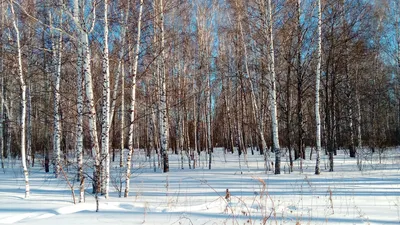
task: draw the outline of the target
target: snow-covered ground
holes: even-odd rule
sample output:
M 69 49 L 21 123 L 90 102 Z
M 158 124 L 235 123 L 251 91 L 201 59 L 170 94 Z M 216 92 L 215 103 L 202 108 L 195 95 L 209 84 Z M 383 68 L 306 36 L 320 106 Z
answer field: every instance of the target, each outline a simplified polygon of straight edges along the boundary
M 288 174 L 288 157 L 283 158 L 281 176 L 264 172 L 263 157 L 257 154 L 247 156 L 247 164 L 243 157 L 239 159 L 237 153 L 224 155 L 222 149 L 216 149 L 213 156 L 212 170 L 208 170 L 204 154 L 200 165 L 195 169 L 189 169 L 185 160 L 184 169 L 180 169 L 180 155 L 170 155 L 170 173 L 153 172 L 152 162 L 147 160 L 143 152 L 136 151 L 133 164 L 130 198 L 119 198 L 116 188 L 120 176 L 117 159 L 113 165 L 110 199 L 100 198 L 100 212 L 95 212 L 95 200 L 91 192 L 91 184 L 87 181 L 86 203 L 73 204 L 70 190 L 64 178 L 55 179 L 52 173 L 46 173 L 39 164 L 30 170 L 31 198 L 24 199 L 24 184 L 22 172 L 18 162 L 12 161 L 5 170 L 0 172 L 0 224 L 38 224 L 42 225 L 83 224 L 200 224 L 362 224 L 400 224 L 400 150 L 394 150 L 383 153 L 380 164 L 377 152 L 373 155 L 366 152 L 363 162 L 364 166 L 362 172 L 358 169 L 355 159 L 351 159 L 341 151 L 335 157 L 335 172 L 327 172 L 328 159 L 323 154 L 321 175 L 314 175 L 314 159 L 303 161 L 303 172 L 299 171 L 300 161 L 295 161 L 295 172 Z M 71 165 L 68 170 L 78 198 L 78 184 L 73 177 L 74 170 Z M 231 194 L 231 200 L 227 202 L 224 197 L 227 188 Z

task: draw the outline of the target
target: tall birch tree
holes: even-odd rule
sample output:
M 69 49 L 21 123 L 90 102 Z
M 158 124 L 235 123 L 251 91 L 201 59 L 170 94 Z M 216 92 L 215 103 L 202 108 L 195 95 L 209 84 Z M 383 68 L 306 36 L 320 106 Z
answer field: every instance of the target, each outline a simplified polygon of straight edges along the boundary
M 321 64 L 322 60 L 322 19 L 321 4 L 321 0 L 318 0 L 318 41 L 317 58 L 316 79 L 315 100 L 315 109 L 316 131 L 316 161 L 315 174 L 320 174 L 320 160 L 321 140 L 321 129 L 320 108 L 319 110 L 320 104 L 319 94 L 320 88 Z
M 139 56 L 140 52 L 141 30 L 141 23 L 143 8 L 143 0 L 141 0 L 140 3 L 138 22 L 137 29 L 137 36 L 135 52 L 134 57 L 133 70 L 131 76 L 132 81 L 131 92 L 130 115 L 130 123 L 129 130 L 128 143 L 129 151 L 127 160 L 126 179 L 124 197 L 128 197 L 129 193 L 130 184 L 131 168 L 131 161 L 134 149 L 134 141 L 133 143 L 134 135 L 135 106 L 136 104 L 136 82 Z
M 78 50 L 77 63 L 77 110 L 76 145 L 76 152 L 78 168 L 78 181 L 80 182 L 79 193 L 80 193 L 79 202 L 84 202 L 84 189 L 85 185 L 84 181 L 83 164 L 83 106 L 84 102 L 83 97 L 83 88 L 82 65 L 82 59 L 83 53 L 82 49 L 82 45 L 78 40 L 77 46 Z M 74 21 L 79 21 L 79 11 L 78 0 L 74 1 L 73 13 Z M 81 31 L 79 27 L 77 30 L 78 37 L 80 37 L 80 33 Z
M 104 32 L 103 41 L 104 41 L 103 46 L 103 95 L 102 118 L 102 127 L 101 138 L 102 142 L 101 146 L 102 150 L 101 162 L 103 171 L 102 172 L 102 194 L 104 194 L 107 199 L 109 193 L 110 171 L 109 145 L 110 113 L 109 114 L 110 102 L 110 81 L 109 60 L 108 37 L 108 0 L 104 0 L 104 24 L 103 28 Z
M 54 97 L 53 116 L 54 120 L 53 124 L 54 128 L 53 139 L 53 157 L 54 169 L 55 177 L 58 177 L 60 169 L 61 157 L 60 158 L 61 152 L 61 127 L 60 108 L 60 104 L 61 100 L 60 95 L 61 70 L 62 45 L 62 32 L 58 32 L 58 38 L 55 34 L 52 41 L 53 65 L 53 82 L 54 86 L 53 93 Z M 62 23 L 62 15 L 60 14 L 58 18 L 59 22 L 60 27 Z M 51 13 L 48 19 L 52 20 Z
M 273 28 L 273 24 L 272 7 L 271 0 L 267 0 L 268 2 L 268 8 L 267 12 L 269 25 L 268 23 L 269 45 L 269 52 L 268 57 L 269 55 L 270 88 L 269 86 L 270 94 L 270 105 L 272 125 L 272 129 L 273 149 L 275 153 L 275 174 L 280 174 L 281 152 L 279 142 L 278 122 L 276 92 L 275 57 Z
M 163 160 L 163 172 L 169 172 L 168 148 L 168 131 L 169 127 L 168 122 L 167 107 L 166 84 L 165 58 L 165 40 L 164 35 L 165 37 L 164 30 L 164 9 L 163 0 L 159 0 L 159 5 L 160 19 L 159 23 L 160 29 L 161 46 L 160 73 L 160 86 L 159 115 L 160 119 L 159 124 L 160 130 L 161 148 L 161 152 Z
M 18 64 L 17 68 L 20 86 L 21 92 L 21 115 L 20 119 L 21 131 L 21 158 L 25 183 L 25 198 L 29 198 L 30 194 L 29 177 L 26 161 L 26 109 L 27 105 L 26 94 L 27 87 L 25 81 L 23 73 L 22 54 L 20 40 L 20 32 L 17 24 L 17 20 L 13 5 L 13 0 L 9 0 L 9 4 L 11 12 L 11 18 L 13 26 L 15 32 L 15 36 L 17 48 L 17 60 Z
M 93 31 L 96 18 L 96 8 L 94 4 L 91 13 L 87 18 L 88 22 L 85 18 L 79 18 L 81 13 L 77 14 L 73 17 L 74 22 L 78 30 L 78 40 L 81 45 L 82 51 L 82 60 L 84 83 L 84 87 L 86 95 L 86 104 L 88 108 L 89 129 L 91 149 L 92 151 L 92 156 L 95 160 L 95 170 L 93 180 L 95 184 L 95 189 L 96 197 L 100 190 L 100 152 L 98 139 L 97 134 L 97 120 L 93 89 L 93 85 L 91 67 L 91 55 L 89 39 L 89 34 Z M 80 9 L 79 0 L 74 0 L 73 9 Z M 87 22 L 89 25 L 87 28 Z

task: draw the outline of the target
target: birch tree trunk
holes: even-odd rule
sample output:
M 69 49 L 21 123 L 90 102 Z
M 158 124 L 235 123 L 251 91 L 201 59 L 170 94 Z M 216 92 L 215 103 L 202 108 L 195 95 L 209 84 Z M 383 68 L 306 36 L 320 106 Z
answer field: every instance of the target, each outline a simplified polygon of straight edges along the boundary
M 157 168 L 161 168 L 161 148 L 160 125 L 160 115 L 161 117 L 159 99 L 160 101 L 160 70 L 159 50 L 159 37 L 158 33 L 159 15 L 159 9 L 157 1 L 153 1 L 152 8 L 153 6 L 153 24 L 156 24 L 153 27 L 153 41 L 152 43 L 154 47 L 152 55 L 155 60 L 155 64 L 152 69 L 152 79 L 151 79 L 153 83 L 154 89 L 155 100 L 153 101 L 152 108 L 153 135 L 154 147 L 157 154 Z M 153 171 L 156 172 L 156 167 Z
M 77 62 L 77 116 L 76 139 L 76 152 L 78 168 L 78 179 L 77 179 L 80 183 L 79 191 L 80 195 L 79 200 L 80 203 L 85 201 L 84 192 L 84 185 L 83 162 L 83 106 L 83 88 L 82 65 L 82 61 L 83 53 L 82 48 L 83 48 L 82 44 L 79 40 L 77 44 L 78 51 Z M 78 0 L 74 1 L 73 15 L 75 21 L 79 21 L 79 13 Z M 80 29 L 77 29 L 78 37 L 82 36 Z
M 32 168 L 34 165 L 34 154 L 32 151 L 32 104 L 31 85 L 29 84 L 27 88 L 27 163 L 28 169 L 31 164 Z
M 27 108 L 26 92 L 27 86 L 26 88 L 25 80 L 23 74 L 22 55 L 20 41 L 20 35 L 18 26 L 16 16 L 14 11 L 13 2 L 10 0 L 9 3 L 11 11 L 11 17 L 16 38 L 17 50 L 18 69 L 18 73 L 21 91 L 21 129 L 21 159 L 22 163 L 25 182 L 25 198 L 29 198 L 30 194 L 29 177 L 28 171 L 26 163 L 26 106 Z
M 168 121 L 167 111 L 166 84 L 165 57 L 165 51 L 164 28 L 164 17 L 163 0 L 159 0 L 160 17 L 161 37 L 161 58 L 160 93 L 160 105 L 159 109 L 160 123 L 160 128 L 161 148 L 161 152 L 163 159 L 163 173 L 169 172 L 168 149 L 168 126 L 169 128 Z
M 99 144 L 97 134 L 97 124 L 96 111 L 94 99 L 92 79 L 91 66 L 91 61 L 90 63 L 91 56 L 88 36 L 88 32 L 84 32 L 82 36 L 82 40 L 81 41 L 83 46 L 84 52 L 83 62 L 84 80 L 86 96 L 86 104 L 88 108 L 88 112 L 87 112 L 89 120 L 89 130 L 91 143 L 92 155 L 95 159 L 95 175 L 94 180 L 96 191 L 95 189 L 96 194 L 100 192 L 100 176 L 99 178 L 100 172 L 100 157 Z
M 184 135 L 185 135 L 183 111 L 184 110 L 183 103 L 184 105 L 183 98 L 183 87 L 184 87 L 182 83 L 183 78 L 181 66 L 181 64 L 179 61 L 178 66 L 178 98 L 177 117 L 178 117 L 177 121 L 177 139 L 178 147 L 180 152 L 181 160 L 181 169 L 184 169 Z M 180 55 L 178 52 L 178 59 Z
M 54 90 L 53 88 L 54 100 L 53 117 L 54 121 L 53 146 L 53 158 L 55 177 L 57 178 L 59 174 L 60 169 L 61 151 L 61 131 L 60 108 L 59 110 L 60 102 L 60 92 L 61 72 L 61 68 L 62 46 L 62 33 L 58 31 L 58 39 L 56 44 L 56 38 L 53 38 L 53 50 L 52 48 L 53 54 L 53 76 Z M 61 14 L 60 16 L 60 26 L 61 24 Z M 51 13 L 50 15 L 50 22 L 51 20 Z
M 319 96 L 320 86 L 321 67 L 322 57 L 322 19 L 321 4 L 321 0 L 318 0 L 318 48 L 316 76 L 315 104 L 315 108 L 316 130 L 316 161 L 315 174 L 320 174 L 320 161 L 321 139 L 321 129 L 320 108 L 319 110 L 320 102 Z
M 77 123 L 76 146 L 76 150 L 78 169 L 78 181 L 80 182 L 80 186 L 79 190 L 80 194 L 79 202 L 84 202 L 84 191 L 85 185 L 84 185 L 83 162 L 83 88 L 82 65 L 82 45 L 78 43 L 78 48 L 77 71 Z
M 143 0 L 140 1 L 139 15 L 137 29 L 137 36 L 135 52 L 134 59 L 132 75 L 131 76 L 132 80 L 131 93 L 130 116 L 130 123 L 129 130 L 128 143 L 129 151 L 127 160 L 126 181 L 126 185 L 124 195 L 124 197 L 128 197 L 129 193 L 130 184 L 131 168 L 131 161 L 134 149 L 133 137 L 134 133 L 134 124 L 135 114 L 134 114 L 136 102 L 136 82 L 138 63 L 140 51 L 141 31 L 141 23 L 143 7 Z
M 95 193 L 97 200 L 97 195 L 100 191 L 100 152 L 98 139 L 97 134 L 97 121 L 95 104 L 93 90 L 93 86 L 91 68 L 91 56 L 89 40 L 89 34 L 93 31 L 96 18 L 96 7 L 93 5 L 92 16 L 93 14 L 91 24 L 89 28 L 87 28 L 84 19 L 79 17 L 79 11 L 77 10 L 82 8 L 79 4 L 79 0 L 74 0 L 73 5 L 74 12 L 73 19 L 78 31 L 78 40 L 81 45 L 82 50 L 82 54 L 84 82 L 84 86 L 86 94 L 86 104 L 88 108 L 87 116 L 89 121 L 89 130 L 91 146 L 92 156 L 95 160 L 93 181 L 95 190 L 94 188 L 93 192 Z
M 120 130 L 121 134 L 119 135 L 121 136 L 120 139 L 120 166 L 122 169 L 124 158 L 123 151 L 125 147 L 125 103 L 125 66 L 123 62 L 121 65 L 121 73 L 122 77 L 121 82 L 121 113 Z
M 102 194 L 104 194 L 106 199 L 108 198 L 109 192 L 109 186 L 110 178 L 109 176 L 110 170 L 109 166 L 110 162 L 109 153 L 109 145 L 110 115 L 109 111 L 110 105 L 110 82 L 109 61 L 108 38 L 108 0 L 104 0 L 104 23 L 103 30 L 104 28 L 103 61 L 103 91 L 102 122 L 102 130 L 101 135 L 102 143 L 101 148 L 102 146 L 102 152 L 101 163 L 103 171 L 102 172 Z
M 270 78 L 270 105 L 272 125 L 272 129 L 273 147 L 275 154 L 275 174 L 280 174 L 281 154 L 279 142 L 278 124 L 277 113 L 276 91 L 275 70 L 275 62 L 273 30 L 273 24 L 272 9 L 271 0 L 268 0 L 268 10 L 269 26 L 268 28 L 270 37 L 269 38 L 269 56 Z

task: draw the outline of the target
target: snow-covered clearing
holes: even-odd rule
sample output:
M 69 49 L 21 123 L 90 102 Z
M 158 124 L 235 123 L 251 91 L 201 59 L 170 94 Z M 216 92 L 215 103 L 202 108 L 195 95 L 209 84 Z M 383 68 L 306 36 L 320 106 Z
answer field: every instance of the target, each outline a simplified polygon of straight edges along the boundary
M 23 199 L 25 189 L 22 171 L 19 162 L 11 162 L 12 168 L 7 168 L 0 175 L 0 224 L 38 224 L 42 225 L 83 224 L 211 224 L 365 224 L 400 224 L 400 150 L 385 151 L 379 164 L 378 153 L 365 155 L 363 171 L 359 171 L 355 159 L 351 159 L 341 151 L 335 157 L 335 172 L 326 172 L 327 158 L 323 155 L 320 175 L 314 175 L 315 159 L 303 161 L 303 173 L 299 172 L 300 161 L 295 161 L 295 171 L 289 174 L 287 156 L 283 157 L 282 175 L 265 174 L 263 156 L 248 154 L 247 164 L 243 157 L 239 159 L 237 153 L 224 155 L 222 149 L 215 149 L 213 157 L 213 169 L 209 170 L 203 154 L 200 166 L 193 170 L 188 169 L 187 161 L 183 162 L 185 169 L 180 169 L 180 155 L 170 155 L 170 173 L 153 172 L 152 161 L 148 161 L 142 152 L 136 151 L 134 159 L 130 198 L 119 198 L 115 185 L 119 177 L 118 158 L 113 164 L 109 199 L 100 198 L 100 211 L 95 213 L 95 200 L 91 193 L 91 183 L 87 182 L 86 203 L 73 204 L 70 190 L 63 177 L 56 179 L 52 173 L 45 173 L 38 163 L 36 167 L 30 169 L 31 198 Z M 79 184 L 73 178 L 74 168 L 69 166 L 70 182 L 74 182 L 77 198 L 79 197 L 78 188 Z M 225 200 L 226 188 L 232 193 L 230 201 Z

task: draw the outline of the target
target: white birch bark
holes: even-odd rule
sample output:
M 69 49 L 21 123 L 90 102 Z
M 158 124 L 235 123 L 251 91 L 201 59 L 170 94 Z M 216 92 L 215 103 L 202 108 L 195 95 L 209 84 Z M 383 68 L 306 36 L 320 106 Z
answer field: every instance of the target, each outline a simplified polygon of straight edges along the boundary
M 92 12 L 93 13 L 90 29 L 86 28 L 86 25 L 83 21 L 83 19 L 75 20 L 75 23 L 80 31 L 79 40 L 82 45 L 83 51 L 82 59 L 83 63 L 84 87 L 86 95 L 86 104 L 88 108 L 87 114 L 89 122 L 89 130 L 91 146 L 92 156 L 95 160 L 93 181 L 95 185 L 95 193 L 97 199 L 97 195 L 100 191 L 100 174 L 101 170 L 100 165 L 100 152 L 98 139 L 97 134 L 97 123 L 96 110 L 93 91 L 93 87 L 91 67 L 91 56 L 89 40 L 89 34 L 93 31 L 96 18 L 95 5 Z M 74 0 L 75 4 L 77 4 L 79 0 Z
M 77 46 L 78 44 L 77 68 L 77 111 L 76 146 L 76 152 L 78 168 L 78 181 L 80 182 L 79 193 L 79 201 L 80 203 L 85 201 L 84 192 L 84 185 L 83 162 L 83 106 L 83 88 L 82 65 L 82 59 L 83 53 L 82 48 L 82 44 L 78 41 Z M 73 15 L 75 21 L 79 21 L 79 13 L 78 0 L 74 1 Z M 81 34 L 79 27 L 77 31 L 79 38 Z
M 321 131 L 320 106 L 320 100 L 319 96 L 320 86 L 321 68 L 322 56 L 322 19 L 321 4 L 321 0 L 318 0 L 318 45 L 317 60 L 316 79 L 315 100 L 315 108 L 316 130 L 316 161 L 315 174 L 320 174 L 320 161 L 321 141 Z
M 123 163 L 124 157 L 123 153 L 125 140 L 125 97 L 125 74 L 124 63 L 122 63 L 121 66 L 121 73 L 122 77 L 121 82 L 121 116 L 120 127 L 121 135 L 120 133 L 121 138 L 120 143 L 121 147 L 120 148 L 120 167 L 123 167 Z
M 27 87 L 27 167 L 29 168 L 31 164 L 32 168 L 34 165 L 34 158 L 32 150 L 32 104 L 31 85 L 27 85 L 30 87 Z
M 110 115 L 109 111 L 110 105 L 110 82 L 109 61 L 108 38 L 108 32 L 109 34 L 108 27 L 108 0 L 104 0 L 104 25 L 103 27 L 104 31 L 104 35 L 103 39 L 104 43 L 103 50 L 103 91 L 102 122 L 102 133 L 101 131 L 102 151 L 101 162 L 103 171 L 102 172 L 102 194 L 104 194 L 106 199 L 108 198 L 110 177 L 109 176 L 110 170 L 109 166 L 110 162 L 109 153 L 109 143 Z
M 26 96 L 26 92 L 27 86 L 26 88 L 25 80 L 23 74 L 22 55 L 20 41 L 20 35 L 16 17 L 14 10 L 13 3 L 11 0 L 9 3 L 11 11 L 11 17 L 16 37 L 18 64 L 18 73 L 21 91 L 21 144 L 20 142 L 21 148 L 21 158 L 23 169 L 25 184 L 25 198 L 29 198 L 30 195 L 29 176 L 26 163 L 26 109 L 27 103 Z
M 154 34 L 153 35 L 153 41 L 152 43 L 154 47 L 152 55 L 155 60 L 155 64 L 152 69 L 153 74 L 152 79 L 154 88 L 153 92 L 156 100 L 153 101 L 152 108 L 152 114 L 154 145 L 155 150 L 157 154 L 157 168 L 161 168 L 161 149 L 160 126 L 160 116 L 161 114 L 159 110 L 160 108 L 159 100 L 160 98 L 160 61 L 158 56 L 159 54 L 158 49 L 159 51 L 159 38 L 158 31 L 159 17 L 159 13 L 158 15 L 159 10 L 157 1 L 153 1 L 152 8 L 153 6 L 153 25 L 154 23 L 153 30 Z M 153 171 L 156 172 L 156 167 Z
M 90 60 L 91 56 L 88 35 L 85 31 L 82 36 L 82 40 L 81 41 L 83 46 L 84 52 L 83 62 L 84 82 L 84 86 L 86 94 L 86 104 L 88 108 L 89 128 L 90 137 L 91 143 L 92 155 L 95 159 L 95 172 L 96 176 L 94 181 L 96 184 L 96 189 L 100 189 L 99 185 L 100 161 L 100 157 L 99 144 L 97 134 L 97 124 L 96 111 L 94 99 L 92 77 L 91 68 L 91 64 Z M 96 193 L 99 191 L 97 190 Z
M 138 64 L 139 56 L 140 52 L 141 30 L 141 22 L 143 7 L 143 0 L 140 1 L 139 15 L 137 29 L 137 36 L 135 52 L 134 59 L 132 75 L 131 97 L 130 112 L 130 121 L 129 132 L 128 143 L 129 151 L 127 161 L 126 180 L 126 184 L 125 188 L 124 197 L 128 197 L 129 193 L 130 184 L 131 168 L 131 161 L 133 153 L 134 145 L 133 141 L 134 129 L 134 124 L 135 114 L 134 114 L 136 102 L 136 80 Z
M 96 110 L 94 102 L 93 86 L 91 68 L 91 56 L 89 40 L 89 34 L 93 31 L 96 19 L 96 8 L 94 5 L 92 12 L 92 18 L 91 24 L 89 28 L 87 28 L 84 19 L 79 17 L 79 13 L 76 13 L 73 17 L 74 22 L 78 30 L 78 40 L 82 47 L 82 60 L 83 66 L 84 84 L 86 99 L 86 104 L 88 108 L 89 128 L 91 143 L 92 156 L 95 157 L 95 163 L 97 168 L 99 164 L 100 156 L 99 146 L 97 134 L 97 127 Z M 77 12 L 80 6 L 78 0 L 74 0 L 74 12 Z
M 79 202 L 85 202 L 84 192 L 85 188 L 84 182 L 83 165 L 83 106 L 83 88 L 82 65 L 82 45 L 78 43 L 78 49 L 77 72 L 77 124 L 76 145 L 76 149 L 78 169 L 78 180 L 80 183 L 79 193 L 80 192 Z
M 53 157 L 54 169 L 55 177 L 57 178 L 59 174 L 60 169 L 61 151 L 61 124 L 59 111 L 60 99 L 60 92 L 61 72 L 61 68 L 62 46 L 62 33 L 58 32 L 59 37 L 57 41 L 54 37 L 52 41 L 53 42 L 52 46 L 53 56 L 53 76 L 54 90 L 53 88 L 54 100 L 53 117 L 54 121 L 53 146 Z M 51 22 L 51 13 L 49 17 Z M 61 20 L 61 16 L 60 19 Z
M 161 39 L 161 59 L 160 92 L 160 101 L 159 105 L 160 127 L 161 149 L 161 153 L 163 158 L 163 172 L 169 172 L 168 151 L 168 118 L 167 113 L 166 82 L 165 59 L 165 51 L 164 28 L 164 17 L 163 0 L 159 0 L 160 15 Z
M 270 105 L 272 125 L 272 130 L 273 146 L 275 154 L 275 174 L 280 174 L 281 153 L 280 149 L 279 140 L 278 125 L 277 112 L 276 91 L 275 68 L 274 50 L 273 25 L 272 9 L 271 0 L 268 0 L 268 12 L 269 24 L 268 28 L 270 37 L 269 38 L 269 56 L 270 78 Z

